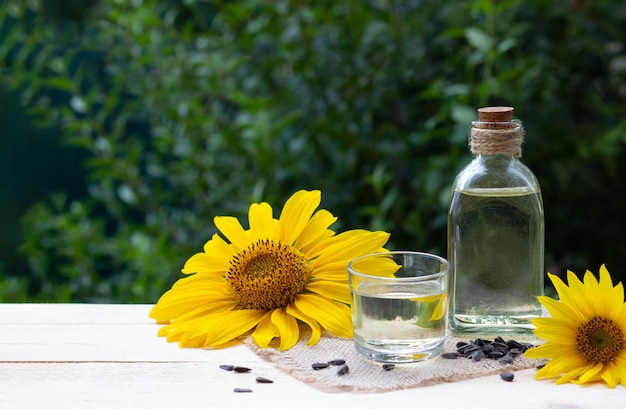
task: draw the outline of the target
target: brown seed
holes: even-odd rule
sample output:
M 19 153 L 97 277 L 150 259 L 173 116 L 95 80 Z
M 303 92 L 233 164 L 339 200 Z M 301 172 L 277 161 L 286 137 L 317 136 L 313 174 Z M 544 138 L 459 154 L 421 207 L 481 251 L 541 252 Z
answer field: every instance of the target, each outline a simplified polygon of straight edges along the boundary
M 251 371 L 251 369 L 246 367 L 236 366 L 235 366 L 231 369 L 235 372 L 240 373 L 246 373 Z
M 388 371 L 393 370 L 395 368 L 395 364 L 383 364 L 382 366 L 383 370 Z
M 236 393 L 250 393 L 254 391 L 252 389 L 244 388 L 234 388 L 233 392 L 234 391 Z
M 514 377 L 514 374 L 510 372 L 504 372 L 500 374 L 501 379 L 505 381 L 509 382 L 513 381 Z
M 337 359 L 329 361 L 328 362 L 329 365 L 337 366 L 344 365 L 346 361 L 343 359 Z
M 256 380 L 257 383 L 262 383 L 266 384 L 273 383 L 273 380 L 267 378 L 261 377 L 257 377 Z
M 228 371 L 233 371 L 234 367 L 233 365 L 220 365 L 219 368 Z

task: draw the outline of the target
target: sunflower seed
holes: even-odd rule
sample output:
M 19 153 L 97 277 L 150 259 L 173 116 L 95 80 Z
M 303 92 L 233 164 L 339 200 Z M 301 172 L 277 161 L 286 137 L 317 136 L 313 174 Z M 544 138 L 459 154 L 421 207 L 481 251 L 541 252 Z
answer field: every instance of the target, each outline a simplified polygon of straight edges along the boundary
M 220 365 L 219 368 L 227 371 L 233 371 L 234 367 L 233 365 Z
M 273 383 L 273 380 L 267 378 L 261 377 L 257 377 L 256 380 L 257 383 L 262 383 L 266 384 Z
M 500 374 L 501 379 L 505 381 L 509 382 L 513 381 L 514 377 L 514 374 L 510 372 L 504 372 Z
M 458 341 L 456 344 L 456 351 L 443 353 L 442 357 L 448 359 L 454 359 L 460 356 L 477 361 L 487 358 L 497 360 L 504 364 L 511 363 L 516 356 L 520 355 L 535 345 L 529 343 L 512 340 L 504 340 L 501 336 L 497 336 L 493 340 L 478 338 L 467 341 Z
M 487 356 L 490 358 L 494 359 L 498 359 L 504 356 L 505 355 L 504 352 L 495 350 L 496 351 L 491 351 L 487 353 Z
M 475 351 L 470 355 L 470 358 L 475 361 L 479 361 L 483 359 L 485 357 L 485 353 L 480 349 Z
M 324 369 L 329 367 L 329 364 L 327 363 L 313 363 L 312 366 L 313 369 L 316 370 Z
M 491 352 L 495 350 L 496 348 L 491 344 L 487 344 L 482 347 L 482 351 L 485 353 Z
M 392 370 L 396 367 L 395 366 L 394 364 L 383 364 L 382 366 L 383 370 L 388 371 Z
M 231 369 L 235 372 L 240 373 L 246 373 L 251 371 L 251 369 L 246 367 L 236 366 L 235 366 Z
M 233 392 L 234 391 L 236 393 L 250 393 L 254 391 L 252 389 L 244 388 L 234 388 Z
M 498 359 L 499 362 L 503 364 L 509 364 L 513 362 L 513 356 L 509 353 Z
M 337 375 L 341 375 L 340 376 L 347 374 L 349 371 L 349 367 L 346 365 L 342 365 L 337 371 Z
M 509 346 L 509 348 L 513 349 L 514 348 L 522 350 L 524 347 L 522 344 L 514 340 L 510 340 L 505 343 Z
M 504 342 L 494 341 L 491 345 L 497 349 L 503 349 L 508 350 L 509 348 L 509 346 Z
M 539 370 L 543 368 L 543 366 L 544 368 L 546 364 L 540 364 L 536 366 L 536 369 Z
M 328 362 L 329 365 L 337 366 L 344 365 L 346 361 L 343 359 L 337 359 L 329 361 Z

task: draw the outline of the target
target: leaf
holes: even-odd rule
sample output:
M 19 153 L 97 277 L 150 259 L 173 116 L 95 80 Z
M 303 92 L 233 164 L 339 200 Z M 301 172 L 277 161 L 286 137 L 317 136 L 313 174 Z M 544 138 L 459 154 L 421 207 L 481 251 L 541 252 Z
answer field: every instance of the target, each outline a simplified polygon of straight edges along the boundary
M 78 113 L 86 113 L 87 111 L 87 105 L 85 101 L 82 97 L 75 95 L 73 95 L 70 100 L 70 105 L 73 110 Z
M 468 42 L 471 46 L 484 53 L 488 53 L 491 49 L 493 44 L 493 40 L 485 31 L 478 28 L 472 27 L 468 27 L 464 33 L 466 38 Z
M 471 121 L 476 119 L 476 111 L 471 107 L 464 105 L 456 104 L 451 107 L 451 116 L 453 120 L 457 123 L 461 124 L 468 125 Z
M 503 53 L 504 53 L 518 45 L 518 43 L 516 39 L 512 38 L 506 38 L 506 39 L 499 43 L 497 47 L 498 52 Z
M 64 77 L 59 76 L 57 77 L 53 77 L 45 79 L 42 82 L 43 85 L 48 87 L 62 91 L 70 92 L 70 93 L 74 91 L 75 87 L 73 83 L 70 78 Z

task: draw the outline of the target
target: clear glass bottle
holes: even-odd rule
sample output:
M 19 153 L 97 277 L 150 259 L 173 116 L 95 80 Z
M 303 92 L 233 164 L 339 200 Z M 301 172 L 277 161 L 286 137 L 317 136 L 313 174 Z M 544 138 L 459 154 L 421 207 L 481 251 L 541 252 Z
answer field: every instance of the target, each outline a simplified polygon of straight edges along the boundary
M 536 297 L 543 294 L 544 278 L 544 214 L 540 186 L 534 174 L 520 161 L 523 130 L 521 123 L 512 119 L 513 107 L 487 107 L 478 110 L 479 120 L 473 122 L 470 137 L 470 148 L 475 157 L 471 163 L 462 170 L 453 183 L 448 218 L 448 258 L 451 264 L 450 303 L 450 329 L 455 333 L 530 333 L 533 327 L 529 320 L 541 316 L 541 308 Z

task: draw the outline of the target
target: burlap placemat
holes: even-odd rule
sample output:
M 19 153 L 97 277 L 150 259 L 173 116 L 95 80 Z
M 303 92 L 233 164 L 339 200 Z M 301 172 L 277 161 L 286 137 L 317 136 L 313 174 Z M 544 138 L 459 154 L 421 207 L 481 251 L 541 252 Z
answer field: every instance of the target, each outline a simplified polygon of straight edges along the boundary
M 278 368 L 297 379 L 329 392 L 353 391 L 364 392 L 383 392 L 456 381 L 535 367 L 540 361 L 531 359 L 521 355 L 516 356 L 511 364 L 504 364 L 492 359 L 485 358 L 479 361 L 461 357 L 457 359 L 446 359 L 439 356 L 422 362 L 407 364 L 397 364 L 393 370 L 384 371 L 381 364 L 365 359 L 358 354 L 351 339 L 343 339 L 325 333 L 317 345 L 307 347 L 308 334 L 305 334 L 293 348 L 282 352 L 275 348 L 260 348 L 248 337 L 242 341 L 260 356 L 274 363 Z M 323 363 L 336 359 L 344 359 L 349 369 L 348 374 L 338 375 L 336 366 L 318 370 L 312 368 L 313 363 Z M 469 341 L 468 337 L 464 339 L 447 336 L 444 345 L 444 352 L 456 351 L 456 342 L 461 341 Z M 514 337 L 515 340 L 539 344 L 536 338 Z

